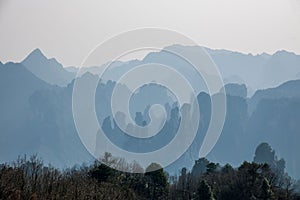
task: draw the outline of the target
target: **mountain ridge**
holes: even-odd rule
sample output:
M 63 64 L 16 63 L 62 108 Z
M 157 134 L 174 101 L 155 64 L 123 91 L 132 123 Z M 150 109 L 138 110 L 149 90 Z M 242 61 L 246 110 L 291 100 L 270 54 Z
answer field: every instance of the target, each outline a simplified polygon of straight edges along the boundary
M 55 58 L 51 58 L 49 59 L 43 54 L 41 50 L 37 48 L 37 49 L 34 50 L 21 62 L 24 66 L 38 77 L 43 80 L 52 85 L 65 86 L 70 83 L 73 78 L 75 77 L 75 73 L 70 72 L 64 69 L 63 65 L 58 62 Z

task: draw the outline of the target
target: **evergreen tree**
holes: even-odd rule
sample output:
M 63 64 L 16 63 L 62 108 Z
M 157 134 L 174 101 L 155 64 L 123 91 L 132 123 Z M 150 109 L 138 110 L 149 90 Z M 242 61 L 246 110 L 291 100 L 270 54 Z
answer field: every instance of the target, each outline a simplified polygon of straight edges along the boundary
M 210 186 L 205 182 L 207 181 L 202 180 L 200 183 L 200 184 L 197 191 L 197 195 L 196 199 L 199 200 L 212 200 L 214 199 L 213 196 Z
M 147 180 L 147 183 L 146 183 L 149 190 L 149 198 L 152 199 L 167 199 L 168 193 L 168 182 L 166 174 L 164 173 L 163 169 L 159 164 L 153 163 L 146 168 L 145 178 L 146 176 Z
M 91 177 L 96 179 L 99 183 L 102 182 L 107 181 L 109 178 L 110 177 L 114 174 L 114 170 L 111 168 L 103 164 L 101 164 L 97 166 L 93 166 L 95 167 L 90 171 L 90 175 Z

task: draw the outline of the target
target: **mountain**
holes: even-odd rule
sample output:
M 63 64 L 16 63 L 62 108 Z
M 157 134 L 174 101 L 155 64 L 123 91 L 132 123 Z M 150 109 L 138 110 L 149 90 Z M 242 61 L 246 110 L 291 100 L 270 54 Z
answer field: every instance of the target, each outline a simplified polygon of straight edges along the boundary
M 227 109 L 225 121 L 223 129 L 219 139 L 213 149 L 209 154 L 207 158 L 224 164 L 229 163 L 235 166 L 244 161 L 252 158 L 251 155 L 253 153 L 253 149 L 251 152 L 251 147 L 257 145 L 256 141 L 252 141 L 252 135 L 245 134 L 245 128 L 247 125 L 249 117 L 247 111 L 247 101 L 244 97 L 227 95 Z
M 46 89 L 50 87 L 47 83 L 41 80 L 25 68 L 22 64 L 9 62 L 3 65 L 0 69 L 0 88 L 1 94 L 0 103 L 2 114 L 1 123 L 5 117 L 8 121 L 12 122 L 22 113 L 18 111 L 25 109 L 28 105 L 28 100 L 31 95 L 37 90 Z
M 65 87 L 60 87 L 51 85 L 40 79 L 36 76 L 20 63 L 7 63 L 0 68 L 0 89 L 1 93 L 0 104 L 0 162 L 8 162 L 14 160 L 19 156 L 37 154 L 42 157 L 44 161 L 58 167 L 69 167 L 92 159 L 82 144 L 76 132 L 72 116 L 72 85 Z
M 110 80 L 117 81 L 123 73 L 132 69 L 136 66 L 144 64 L 157 63 L 169 66 L 178 71 L 190 81 L 195 88 L 194 89 L 199 93 L 203 91 L 207 92 L 207 88 L 203 79 L 193 68 L 190 63 L 186 62 L 178 56 L 171 53 L 168 51 L 172 51 L 182 55 L 187 54 L 194 59 L 199 59 L 199 54 L 204 48 L 218 68 L 225 84 L 230 83 L 245 84 L 248 88 L 248 96 L 252 96 L 256 90 L 276 87 L 284 82 L 295 79 L 300 78 L 300 55 L 285 51 L 279 51 L 273 54 L 262 53 L 257 55 L 247 54 L 225 50 L 212 49 L 198 46 L 185 46 L 176 44 L 164 48 L 158 52 L 151 52 L 145 56 L 142 60 L 133 60 L 126 62 L 117 61 L 113 62 L 109 69 L 105 72 L 104 77 L 105 81 Z M 101 66 L 85 67 L 81 72 L 81 75 L 88 71 L 94 74 L 99 74 L 107 64 Z M 211 77 L 213 80 L 215 77 Z
M 161 65 L 165 65 L 178 72 L 191 83 L 191 85 L 196 92 L 199 93 L 203 91 L 207 92 L 208 90 L 204 80 L 202 76 L 207 75 L 212 82 L 217 78 L 208 73 L 200 75 L 189 62 L 176 55 L 170 52 L 181 53 L 186 53 L 191 54 L 193 58 L 197 59 L 203 51 L 201 47 L 197 48 L 187 46 L 177 45 L 171 45 L 173 46 L 166 47 L 158 52 L 151 52 L 145 56 L 142 60 L 132 60 L 125 62 L 118 61 L 112 62 L 108 68 L 103 75 L 102 79 L 105 81 L 111 80 L 114 81 L 118 81 L 125 72 L 127 72 L 140 65 L 152 65 L 156 64 Z M 80 76 L 86 72 L 90 72 L 94 74 L 100 74 L 108 63 L 106 63 L 100 66 L 94 66 L 90 67 L 82 68 L 80 72 Z M 207 73 L 203 71 L 202 73 Z
M 261 90 L 256 91 L 254 95 L 252 96 L 250 101 L 249 102 L 249 113 L 252 113 L 255 109 L 257 105 L 261 100 L 266 99 L 272 99 L 285 98 L 283 97 L 290 98 L 294 98 L 292 97 L 299 98 L 300 96 L 300 80 L 292 80 L 287 82 L 286 82 L 279 86 L 278 87 Z
M 64 68 L 68 71 L 77 73 L 78 78 L 88 72 L 95 75 L 100 75 L 102 72 L 103 74 L 102 78 L 103 82 L 110 81 L 116 81 L 126 72 L 130 70 L 136 66 L 141 64 L 143 63 L 139 60 L 131 60 L 127 62 L 117 61 L 116 61 L 105 63 L 99 66 L 86 66 L 81 68 L 71 67 Z M 106 71 L 102 70 L 106 69 Z
M 300 159 L 297 155 L 300 150 L 299 142 L 300 140 L 300 123 L 299 125 L 300 117 L 300 97 L 280 97 L 278 98 L 270 98 L 262 99 L 258 104 L 256 108 L 250 118 L 245 129 L 245 134 L 248 135 L 249 143 L 262 142 L 267 142 L 275 148 L 278 152 L 280 157 L 286 159 L 286 168 L 288 172 L 291 176 L 296 178 L 300 178 L 299 168 L 300 164 Z
M 218 67 L 224 79 L 227 79 L 227 82 L 245 84 L 250 87 L 255 88 L 266 87 L 263 85 L 261 85 L 262 70 L 264 66 L 272 56 L 265 54 L 253 56 L 252 54 L 246 54 L 225 50 L 216 50 L 205 48 L 211 57 Z
M 69 67 L 65 67 L 64 69 L 69 72 L 73 73 L 77 73 L 78 72 L 78 68 L 73 66 L 67 66 Z
M 297 75 L 300 71 L 300 56 L 293 53 L 282 50 L 278 51 L 274 54 L 272 56 L 264 66 L 262 75 L 263 75 L 262 79 L 264 80 L 264 84 L 269 84 L 274 87 L 287 81 L 288 80 L 292 80 L 296 78 L 296 73 Z
M 296 80 L 288 79 L 292 74 L 296 75 L 298 59 L 298 55 L 287 52 L 280 52 L 273 55 L 263 54 L 253 56 L 225 50 L 206 50 L 215 61 L 225 77 L 241 76 L 242 83 L 231 83 L 224 85 L 227 93 L 227 112 L 223 131 L 217 143 L 208 156 L 210 160 L 224 164 L 228 162 L 234 165 L 239 164 L 245 160 L 253 161 L 253 149 L 262 142 L 267 142 L 275 148 L 278 155 L 286 159 L 286 168 L 293 177 L 300 178 L 299 168 L 300 160 L 297 154 L 299 150 L 300 129 L 299 125 L 300 117 L 300 80 Z M 55 59 L 47 59 L 39 50 L 35 50 L 21 63 L 0 63 L 0 161 L 4 162 L 15 160 L 20 155 L 37 153 L 47 162 L 59 167 L 67 167 L 92 160 L 92 156 L 86 150 L 79 137 L 74 124 L 72 109 L 72 99 L 74 80 L 69 83 L 57 84 L 59 79 L 64 80 L 64 74 L 75 74 L 66 71 Z M 200 111 L 199 127 L 196 138 L 188 150 L 175 162 L 166 168 L 169 172 L 176 173 L 175 169 L 183 167 L 191 168 L 198 156 L 199 150 L 211 119 L 211 99 L 216 98 L 217 94 L 211 96 L 207 94 L 204 82 L 193 70 L 189 69 L 190 65 L 164 51 L 149 53 L 143 60 L 135 60 L 127 62 L 115 62 L 100 82 L 97 74 L 101 68 L 93 67 L 95 74 L 89 73 L 88 68 L 83 70 L 81 76 L 77 77 L 77 81 L 83 81 L 87 87 L 94 83 L 98 83 L 95 96 L 95 104 L 96 112 L 100 125 L 107 130 L 108 137 L 117 144 L 129 150 L 136 151 L 140 146 L 148 150 L 154 147 L 144 142 L 139 146 L 120 130 L 111 118 L 111 98 L 113 90 L 119 83 L 115 82 L 125 72 L 140 64 L 158 63 L 171 65 L 195 85 Z M 161 104 L 166 109 L 168 118 L 159 139 L 150 140 L 160 147 L 172 138 L 178 124 L 182 107 L 177 106 L 175 97 L 165 87 L 148 84 L 136 90 L 129 103 L 132 119 L 138 124 L 143 126 L 149 123 L 149 106 L 156 103 Z M 193 56 L 197 56 L 198 47 L 188 47 L 176 45 L 166 48 L 189 52 Z M 274 77 L 280 76 L 274 81 L 264 80 L 263 75 L 267 71 L 272 80 L 272 70 L 268 71 L 270 66 L 274 66 Z M 249 97 L 248 82 L 256 91 L 253 96 Z M 281 77 L 276 71 L 283 70 L 282 66 L 288 67 Z M 126 85 L 118 85 L 122 87 L 124 94 L 130 92 Z M 32 72 L 39 69 L 44 78 Z M 86 124 L 90 123 L 89 119 L 84 119 Z M 118 113 L 117 117 L 122 118 L 122 113 Z M 287 79 L 283 84 L 279 83 Z
M 144 59 L 140 62 L 133 62 L 119 63 L 118 67 L 112 69 L 110 76 L 116 78 L 115 73 L 120 74 L 119 70 L 129 70 L 138 64 L 157 63 L 168 65 L 180 71 L 180 73 L 188 78 L 193 84 L 197 86 L 196 90 L 199 92 L 202 91 L 206 91 L 202 78 L 197 75 L 190 65 L 178 57 L 168 52 L 168 50 L 174 51 L 180 54 L 187 54 L 196 59 L 198 59 L 199 52 L 204 48 L 218 68 L 225 83 L 233 83 L 244 84 L 251 89 L 249 92 L 248 96 L 253 94 L 257 90 L 275 87 L 287 81 L 299 78 L 300 70 L 300 55 L 297 55 L 291 52 L 283 51 L 279 51 L 273 54 L 268 54 L 264 53 L 256 55 L 239 53 L 227 50 L 219 50 L 207 48 L 206 47 L 194 46 L 172 45 L 165 48 L 158 52 L 152 52 L 146 55 Z
M 33 133 L 37 134 L 36 139 L 37 146 L 36 152 L 44 161 L 60 168 L 70 167 L 74 165 L 79 165 L 83 163 L 90 163 L 93 159 L 82 143 L 76 130 L 73 118 L 72 107 L 72 100 L 73 82 L 66 87 L 53 87 L 46 89 L 37 91 L 31 96 L 29 101 L 32 113 L 32 121 L 34 124 L 34 133 L 27 132 L 27 134 L 32 135 Z
M 226 84 L 224 87 L 227 95 L 234 96 L 242 97 L 243 98 L 247 98 L 247 88 L 245 84 L 240 84 L 232 83 L 228 83 L 230 84 Z
M 223 78 L 225 83 L 234 83 L 245 84 L 254 90 L 260 89 L 264 89 L 277 86 L 287 81 L 297 78 L 295 75 L 300 73 L 300 55 L 297 55 L 291 52 L 283 51 L 279 51 L 272 55 L 264 53 L 256 55 L 249 54 L 245 54 L 226 50 L 217 50 L 208 48 L 204 48 L 218 67 Z M 202 47 L 196 46 L 191 47 L 178 45 L 181 46 L 181 51 L 195 52 Z
M 251 160 L 253 157 L 252 149 L 258 144 L 262 142 L 267 142 L 276 148 L 280 157 L 286 159 L 286 168 L 289 174 L 299 179 L 300 175 L 298 168 L 300 165 L 300 160 L 296 155 L 300 150 L 299 146 L 300 136 L 300 109 L 300 80 L 293 80 L 285 83 L 275 88 L 271 88 L 257 91 L 253 97 L 249 99 L 231 95 L 227 96 L 227 114 L 225 124 L 221 136 L 216 145 L 208 157 L 212 160 L 222 163 L 228 162 L 235 165 L 245 160 Z
M 57 60 L 53 58 L 49 59 L 45 57 L 41 51 L 42 50 L 36 49 L 28 55 L 22 62 L 23 65 L 30 71 L 42 80 L 52 85 L 65 86 L 70 83 L 75 76 L 75 74 L 76 73 L 65 70 L 61 64 L 57 62 Z
M 0 89 L 1 93 L 0 104 L 0 143 L 0 157 L 2 161 L 16 159 L 15 155 L 23 155 L 25 151 L 32 154 L 35 150 L 35 144 L 37 144 L 36 137 L 40 133 L 34 132 L 35 126 L 30 122 L 33 114 L 30 108 L 29 99 L 32 94 L 36 91 L 50 88 L 51 86 L 38 78 L 20 63 L 11 63 L 11 62 L 3 65 L 0 69 Z

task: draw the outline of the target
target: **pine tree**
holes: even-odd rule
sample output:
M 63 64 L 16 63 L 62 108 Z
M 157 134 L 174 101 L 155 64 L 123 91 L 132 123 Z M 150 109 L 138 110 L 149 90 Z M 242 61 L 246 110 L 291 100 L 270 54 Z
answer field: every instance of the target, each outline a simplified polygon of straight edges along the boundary
M 147 182 L 147 187 L 149 190 L 149 199 L 166 199 L 168 195 L 169 191 L 168 190 L 168 181 L 166 175 L 163 170 L 163 169 L 160 165 L 156 163 L 151 163 L 146 169 L 145 177 L 146 177 L 148 184 Z
M 206 182 L 207 181 L 202 180 L 200 183 L 200 184 L 197 191 L 197 195 L 196 199 L 199 200 L 213 200 L 214 198 L 213 199 L 213 194 L 210 187 Z

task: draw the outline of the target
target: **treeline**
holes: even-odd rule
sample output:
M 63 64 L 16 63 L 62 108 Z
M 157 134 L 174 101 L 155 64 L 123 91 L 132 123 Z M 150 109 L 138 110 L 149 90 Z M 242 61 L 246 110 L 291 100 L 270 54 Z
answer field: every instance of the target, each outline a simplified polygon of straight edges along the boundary
M 281 177 L 273 172 L 270 168 L 268 164 L 261 164 L 245 162 L 236 169 L 232 168 L 229 164 L 222 167 L 215 163 L 211 163 L 204 159 L 204 160 L 199 161 L 203 163 L 208 162 L 206 171 L 198 176 L 194 176 L 194 171 L 188 173 L 186 169 L 182 169 L 181 174 L 178 179 L 175 180 L 170 189 L 170 199 L 189 199 L 210 200 L 214 199 L 231 200 L 246 200 L 251 199 L 268 200 L 283 199 L 281 200 L 290 199 L 300 199 L 300 196 L 294 192 L 294 185 L 292 180 L 288 177 Z
M 228 164 L 224 166 L 211 162 L 204 158 L 197 160 L 190 172 L 184 168 L 182 169 L 179 177 L 174 177 L 171 181 L 169 199 L 200 199 L 209 200 L 213 199 L 230 200 L 249 200 L 253 199 L 266 200 L 281 200 L 300 199 L 299 191 L 300 181 L 293 180 L 285 171 L 285 163 L 284 159 L 278 159 L 271 147 L 266 143 L 262 143 L 256 149 L 253 163 L 247 162 L 242 163 L 239 167 L 235 169 Z
M 204 158 L 197 160 L 192 170 L 181 169 L 179 176 L 169 176 L 163 169 L 153 170 L 159 168 L 158 164 L 152 163 L 145 171 L 136 163 L 126 163 L 125 159 L 115 158 L 108 153 L 102 158 L 111 166 L 121 168 L 126 168 L 127 171 L 142 172 L 144 173 L 127 173 L 115 170 L 97 161 L 93 165 L 87 166 L 75 167 L 71 169 L 59 170 L 50 166 L 45 166 L 41 160 L 36 156 L 20 158 L 15 162 L 11 164 L 4 164 L 0 165 L 0 199 L 6 200 L 37 199 L 129 199 L 175 199 L 183 200 L 190 199 L 209 200 L 213 199 L 230 200 L 248 200 L 252 199 L 269 200 L 276 199 L 289 200 L 300 199 L 297 189 L 300 184 L 289 177 L 285 172 L 285 163 L 283 159 L 277 159 L 274 152 L 268 144 L 264 143 L 257 148 L 253 163 L 245 162 L 236 169 L 229 165 L 221 166 L 217 163 L 210 162 Z
M 126 173 L 115 170 L 97 161 L 92 166 L 87 166 L 75 167 L 71 169 L 67 169 L 62 171 L 50 166 L 44 166 L 43 161 L 36 156 L 33 156 L 28 159 L 26 157 L 20 158 L 15 162 L 9 165 L 5 164 L 0 165 L 0 200 L 15 200 L 28 199 L 32 200 L 39 199 L 89 199 L 109 199 L 113 200 L 128 199 L 167 199 L 169 194 L 169 187 L 166 175 L 162 169 L 150 172 L 142 173 Z M 110 154 L 106 154 L 106 159 L 110 159 L 112 165 L 118 164 L 124 167 L 133 167 L 132 170 L 136 171 L 139 166 L 135 162 L 133 165 L 127 163 L 122 159 L 113 158 Z M 151 164 L 146 170 L 161 168 L 157 164 Z

